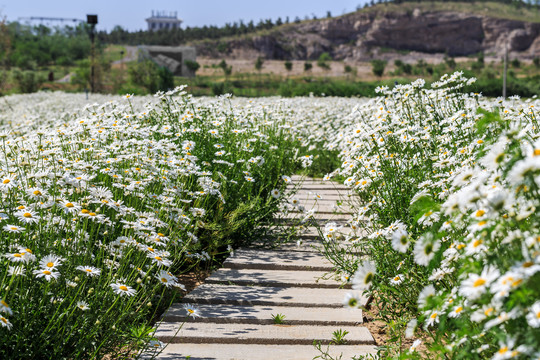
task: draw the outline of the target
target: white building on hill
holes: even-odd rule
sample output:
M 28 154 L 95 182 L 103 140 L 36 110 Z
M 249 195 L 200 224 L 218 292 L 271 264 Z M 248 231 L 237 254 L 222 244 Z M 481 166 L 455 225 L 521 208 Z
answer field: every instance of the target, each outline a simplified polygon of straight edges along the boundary
M 153 11 L 151 17 L 147 18 L 146 21 L 148 24 L 148 31 L 155 31 L 164 29 L 167 30 L 175 29 L 180 27 L 182 20 L 177 18 L 177 12 Z

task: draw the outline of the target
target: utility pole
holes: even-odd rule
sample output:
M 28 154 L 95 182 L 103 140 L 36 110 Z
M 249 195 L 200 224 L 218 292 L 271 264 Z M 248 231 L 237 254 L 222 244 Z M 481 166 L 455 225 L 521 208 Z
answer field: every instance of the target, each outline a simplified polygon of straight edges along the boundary
M 90 80 L 91 92 L 94 93 L 95 91 L 95 27 L 98 22 L 98 18 L 97 15 L 87 15 L 87 22 L 90 26 L 91 51 L 91 69 Z
M 505 43 L 504 60 L 503 58 L 504 63 L 503 76 L 503 95 L 502 93 L 503 99 L 506 99 L 507 91 L 507 69 L 508 57 L 508 53 L 507 40 Z

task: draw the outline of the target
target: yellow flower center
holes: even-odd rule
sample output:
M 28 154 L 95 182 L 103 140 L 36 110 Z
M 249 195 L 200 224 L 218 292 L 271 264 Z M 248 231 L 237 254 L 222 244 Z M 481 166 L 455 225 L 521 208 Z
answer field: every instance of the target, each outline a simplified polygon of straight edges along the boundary
M 15 257 L 19 257 L 18 258 L 22 257 L 22 255 L 18 253 L 12 255 Z
M 455 311 L 455 313 L 461 313 L 459 312 L 463 311 L 463 307 L 459 306 L 461 307 L 458 307 Z
M 123 291 L 128 291 L 128 288 L 126 286 L 122 285 L 118 287 L 120 288 L 119 289 Z
M 86 214 L 90 213 L 88 212 L 90 211 L 86 209 L 82 209 L 81 212 L 81 213 Z
M 540 156 L 540 149 L 535 149 L 534 152 L 534 156 Z
M 473 242 L 473 247 L 475 248 L 482 244 L 483 242 L 482 240 L 478 239 Z
M 437 313 L 433 313 L 430 317 L 431 319 L 435 319 L 438 315 Z
M 506 346 L 504 347 L 503 347 L 497 352 L 500 354 L 504 354 L 508 351 L 508 347 Z
M 165 278 L 161 278 L 161 281 L 165 283 L 166 283 L 169 281 Z
M 487 282 L 485 281 L 487 280 L 481 278 L 477 279 L 473 284 L 473 287 L 478 287 L 483 285 Z
M 42 193 L 38 190 L 34 191 L 33 194 L 37 196 L 42 195 Z
M 52 262 L 48 262 L 46 266 L 50 268 L 54 267 L 54 263 Z
M 32 214 L 28 212 L 27 212 L 22 215 L 26 218 L 32 218 Z
M 160 256 L 156 256 L 155 259 L 159 261 L 162 261 L 162 258 Z
M 485 315 L 488 316 L 494 311 L 494 308 L 490 307 L 491 308 L 486 309 L 484 312 Z
M 3 182 L 3 184 L 7 184 L 10 183 L 11 180 L 9 179 L 4 179 Z
M 52 273 L 51 272 L 47 270 L 43 270 L 43 274 L 47 275 L 51 275 Z
M 475 215 L 476 217 L 480 217 L 484 215 L 485 213 L 485 211 L 483 210 L 478 210 Z

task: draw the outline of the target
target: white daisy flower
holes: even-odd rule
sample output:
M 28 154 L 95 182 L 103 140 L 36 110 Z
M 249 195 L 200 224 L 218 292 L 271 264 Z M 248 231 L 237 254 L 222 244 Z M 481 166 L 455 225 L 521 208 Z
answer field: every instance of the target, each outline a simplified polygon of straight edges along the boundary
M 191 318 L 199 317 L 201 316 L 200 311 L 199 309 L 194 306 L 190 304 L 187 303 L 183 305 L 183 307 L 186 311 L 188 316 L 193 317 Z
M 358 268 L 354 274 L 352 280 L 352 288 L 356 290 L 364 290 L 370 288 L 371 284 L 376 273 L 376 264 L 371 261 L 365 260 Z
M 87 276 L 92 277 L 98 276 L 101 274 L 101 270 L 97 268 L 90 266 L 77 266 L 76 269 L 84 272 Z
M 530 307 L 529 311 L 526 316 L 527 322 L 531 327 L 535 328 L 539 328 L 540 326 L 540 301 L 537 301 Z
M 113 290 L 117 295 L 124 296 L 133 296 L 136 294 L 136 290 L 134 289 L 122 282 L 118 282 L 120 283 L 114 283 L 109 285 L 113 288 Z

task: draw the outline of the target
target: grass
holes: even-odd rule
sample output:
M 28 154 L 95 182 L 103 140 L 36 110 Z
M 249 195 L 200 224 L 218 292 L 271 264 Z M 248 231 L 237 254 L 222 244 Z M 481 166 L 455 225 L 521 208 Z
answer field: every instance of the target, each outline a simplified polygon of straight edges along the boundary
M 106 62 L 113 62 L 121 59 L 126 55 L 127 55 L 126 49 L 124 46 L 120 45 L 107 45 L 104 50 L 103 53 L 103 57 Z

